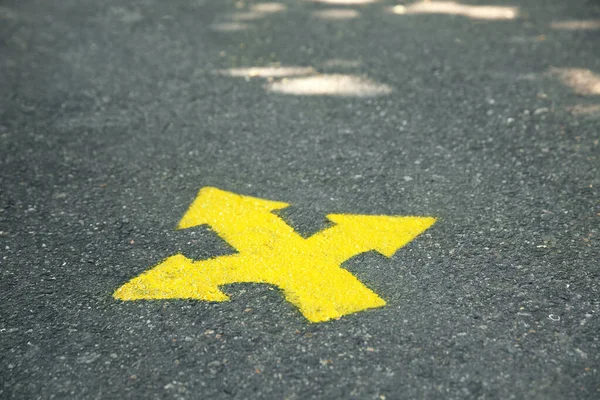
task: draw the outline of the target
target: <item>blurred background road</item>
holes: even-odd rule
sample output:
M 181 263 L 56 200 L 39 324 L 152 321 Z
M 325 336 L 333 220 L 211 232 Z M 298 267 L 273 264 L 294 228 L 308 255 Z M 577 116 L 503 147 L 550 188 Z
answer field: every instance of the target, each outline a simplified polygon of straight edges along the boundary
M 596 399 L 600 397 L 600 2 L 593 0 L 462 0 L 458 1 L 288 0 L 273 2 L 217 0 L 62 0 L 0 0 L 0 399 L 97 398 L 184 399 L 460 399 Z M 436 216 L 436 224 L 389 259 L 373 252 L 356 256 L 343 265 L 388 303 L 385 307 L 348 315 L 336 321 L 311 324 L 275 288 L 258 284 L 235 284 L 224 288 L 233 300 L 224 304 L 176 300 L 121 302 L 111 296 L 123 284 L 177 251 L 199 260 L 235 251 L 207 226 L 176 232 L 175 226 L 202 186 L 293 204 L 279 215 L 305 237 L 325 227 L 324 214 L 335 213 Z

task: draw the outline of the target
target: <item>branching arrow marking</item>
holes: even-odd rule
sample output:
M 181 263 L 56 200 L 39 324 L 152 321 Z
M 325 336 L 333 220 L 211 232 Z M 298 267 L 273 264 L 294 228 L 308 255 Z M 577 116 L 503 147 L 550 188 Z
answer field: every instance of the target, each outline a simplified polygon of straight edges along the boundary
M 200 190 L 196 198 L 178 225 L 179 230 L 207 224 L 239 253 L 201 261 L 194 261 L 180 254 L 174 255 L 117 289 L 113 297 L 122 300 L 163 299 L 191 299 L 221 302 L 230 298 L 220 290 L 220 286 L 235 283 L 251 282 L 272 284 L 280 288 L 288 301 L 297 306 L 310 322 L 322 322 L 366 309 L 384 306 L 386 302 L 346 270 L 340 267 L 341 263 L 358 254 L 373 250 L 390 257 L 398 250 L 432 225 L 436 221 L 432 217 L 331 214 L 326 217 L 336 224 L 305 239 L 271 211 L 285 208 L 289 204 L 238 195 L 207 186 Z

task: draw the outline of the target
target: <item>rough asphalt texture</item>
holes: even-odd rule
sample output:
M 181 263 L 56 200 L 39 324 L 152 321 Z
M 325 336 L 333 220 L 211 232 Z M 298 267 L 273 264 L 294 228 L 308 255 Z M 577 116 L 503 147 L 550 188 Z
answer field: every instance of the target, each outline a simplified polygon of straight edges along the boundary
M 217 30 L 232 12 L 246 11 L 251 4 L 213 0 L 63 0 L 0 0 L 0 398 L 279 399 L 463 399 L 596 399 L 600 397 L 600 112 L 574 113 L 572 107 L 600 104 L 599 93 L 579 93 L 550 71 L 569 68 L 587 69 L 600 76 L 600 29 L 552 29 L 552 21 L 600 19 L 600 3 L 590 0 L 471 1 L 467 3 L 519 6 L 520 16 L 512 20 L 478 20 L 458 15 L 394 15 L 387 12 L 393 1 L 343 7 L 361 12 L 352 20 L 320 20 L 311 13 L 331 6 L 302 0 L 284 0 L 287 10 L 247 21 L 238 31 Z M 215 304 L 192 301 L 119 302 L 110 297 L 116 288 L 175 252 L 199 259 L 235 251 L 206 227 L 183 231 L 173 230 L 199 188 L 206 186 L 295 204 L 280 214 L 304 236 L 323 228 L 326 213 L 352 213 L 437 216 L 439 222 L 389 260 L 373 252 L 357 256 L 343 265 L 388 302 L 386 307 L 350 315 L 329 323 L 309 324 L 274 288 L 257 284 L 228 286 L 232 302 Z M 374 97 L 298 96 L 266 91 L 267 79 L 224 77 L 215 70 L 269 65 L 314 67 L 318 72 L 363 76 L 394 89 L 389 95 Z

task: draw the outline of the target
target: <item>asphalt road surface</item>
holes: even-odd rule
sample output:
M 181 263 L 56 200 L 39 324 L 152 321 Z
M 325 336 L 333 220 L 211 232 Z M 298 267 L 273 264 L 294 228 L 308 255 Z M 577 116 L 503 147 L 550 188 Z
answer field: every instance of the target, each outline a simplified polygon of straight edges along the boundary
M 0 0 L 0 398 L 5 399 L 171 399 L 599 399 L 600 391 L 600 2 L 593 0 L 462 0 L 458 2 L 403 2 L 367 0 L 283 0 L 269 4 L 240 0 L 62 0 Z M 355 214 L 435 217 L 437 222 L 389 258 L 372 250 L 353 256 L 341 265 L 387 304 L 313 324 L 274 285 L 238 282 L 220 288 L 232 298 L 227 302 L 169 299 L 126 301 L 113 297 L 115 290 L 177 252 L 193 260 L 222 259 L 239 251 L 207 224 L 179 231 L 175 228 L 201 188 L 207 187 L 292 204 L 276 214 L 304 238 L 330 227 L 326 214 Z

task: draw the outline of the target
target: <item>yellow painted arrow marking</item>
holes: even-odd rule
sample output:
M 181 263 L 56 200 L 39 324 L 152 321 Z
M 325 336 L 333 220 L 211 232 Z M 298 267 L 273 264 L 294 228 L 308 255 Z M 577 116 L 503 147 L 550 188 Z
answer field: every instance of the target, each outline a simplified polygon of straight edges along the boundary
M 251 282 L 272 284 L 280 288 L 288 301 L 297 306 L 310 322 L 322 322 L 366 309 L 384 306 L 386 302 L 368 288 L 349 272 L 340 267 L 341 263 L 358 254 L 373 250 L 389 257 L 433 224 L 436 219 L 429 217 L 399 216 L 380 216 L 333 214 L 327 216 L 335 225 L 304 239 L 272 211 L 285 208 L 289 204 L 238 195 L 207 186 L 200 190 L 196 198 L 178 225 L 178 230 L 206 224 L 237 250 L 236 254 L 200 261 L 194 261 L 180 254 L 174 255 L 117 289 L 113 295 L 116 299 L 125 300 L 158 299 L 191 299 L 221 302 L 230 298 L 218 288 L 225 284 Z

